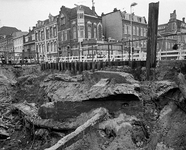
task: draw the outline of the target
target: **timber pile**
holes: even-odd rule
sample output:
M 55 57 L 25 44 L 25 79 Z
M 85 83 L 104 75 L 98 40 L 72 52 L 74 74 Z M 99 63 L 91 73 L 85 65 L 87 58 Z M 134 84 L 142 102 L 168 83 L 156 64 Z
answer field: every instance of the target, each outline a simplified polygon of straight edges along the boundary
M 59 140 L 56 144 L 49 148 L 45 149 L 46 150 L 52 150 L 63 149 L 70 145 L 77 140 L 77 136 L 78 138 L 84 135 L 82 134 L 85 133 L 90 130 L 90 128 L 102 121 L 103 119 L 107 114 L 107 110 L 103 108 L 101 108 L 97 110 L 97 114 L 90 119 L 82 125 L 75 130 L 75 131 L 71 133 Z

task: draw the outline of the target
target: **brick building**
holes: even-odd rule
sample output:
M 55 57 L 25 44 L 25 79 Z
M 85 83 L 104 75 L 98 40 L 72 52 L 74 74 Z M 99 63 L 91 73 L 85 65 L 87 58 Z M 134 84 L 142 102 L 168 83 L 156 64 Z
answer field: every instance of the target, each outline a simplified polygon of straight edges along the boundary
M 13 38 L 13 44 L 14 48 L 13 46 L 14 50 L 14 51 L 16 54 L 17 55 L 20 53 L 22 53 L 24 49 L 24 44 L 23 46 L 24 40 L 23 39 L 24 35 L 28 34 L 28 32 L 15 32 L 12 34 Z
M 4 26 L 0 28 L 0 51 L 5 52 L 12 52 L 13 50 L 13 38 L 12 34 L 15 32 L 21 31 L 17 29 L 18 28 L 12 27 Z
M 131 40 L 131 18 L 132 16 L 133 30 L 133 40 L 136 40 L 143 39 L 146 37 L 147 29 L 147 23 L 145 17 L 137 16 L 133 14 L 130 14 L 125 11 L 121 12 L 120 10 L 114 9 L 114 11 L 109 13 L 102 16 L 102 20 L 104 33 L 106 39 L 112 39 L 120 41 L 129 41 L 130 38 Z M 133 42 L 133 47 L 136 48 L 142 48 L 146 49 L 146 40 L 142 41 Z
M 170 13 L 170 18 L 168 22 L 169 23 L 159 25 L 158 28 L 158 35 L 161 37 L 158 40 L 157 49 L 163 51 L 172 50 L 175 44 L 182 45 L 182 48 L 186 48 L 186 35 L 180 33 L 186 33 L 186 27 L 185 18 L 182 18 L 182 20 L 177 19 L 176 9 L 172 13 Z M 179 34 L 177 35 L 172 35 L 171 37 L 171 34 Z
M 29 28 L 29 33 L 26 35 L 24 35 L 24 40 L 23 38 L 24 42 L 24 45 L 23 43 L 24 47 L 24 55 L 23 53 L 25 59 L 26 58 L 31 59 L 36 58 L 36 54 L 37 54 L 35 50 L 35 35 L 34 30 L 35 26 L 32 30 L 30 29 Z
M 56 57 L 58 54 L 57 48 L 58 46 L 58 41 L 57 20 L 57 16 L 52 16 L 54 15 L 49 14 L 48 19 L 41 21 L 39 20 L 37 23 L 34 32 L 35 30 L 35 48 L 37 53 L 38 53 L 40 61 L 45 60 L 51 59 L 52 57 Z
M 79 49 L 92 45 L 94 45 L 100 41 L 102 41 L 102 34 L 103 36 L 101 17 L 96 14 L 94 5 L 93 5 L 91 10 L 88 6 L 81 5 L 73 8 L 68 8 L 64 6 L 61 7 L 59 12 L 58 19 L 58 32 L 59 52 L 60 56 L 79 55 Z

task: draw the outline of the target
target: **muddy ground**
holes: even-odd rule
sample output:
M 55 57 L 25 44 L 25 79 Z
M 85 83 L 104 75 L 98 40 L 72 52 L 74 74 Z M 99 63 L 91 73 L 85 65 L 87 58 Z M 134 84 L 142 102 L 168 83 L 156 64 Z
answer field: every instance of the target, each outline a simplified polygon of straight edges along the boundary
M 175 82 L 175 78 L 180 71 L 185 74 L 181 64 L 173 66 L 159 66 L 160 69 L 155 72 L 155 76 L 152 77 L 153 81 L 145 81 L 145 69 L 141 68 L 137 70 L 133 70 L 128 67 L 105 68 L 106 71 L 114 71 L 125 72 L 133 74 L 134 80 L 126 76 L 121 86 L 119 80 L 112 75 L 108 81 L 102 80 L 97 74 L 85 73 L 84 76 L 77 76 L 71 75 L 68 71 L 64 73 L 49 71 L 41 72 L 39 66 L 17 68 L 6 66 L 1 67 L 0 78 L 0 112 L 1 116 L 0 121 L 0 149 L 5 150 L 40 150 L 48 148 L 56 144 L 58 140 L 73 132 L 76 128 L 84 123 L 91 118 L 92 111 L 100 107 L 107 108 L 108 114 L 105 118 L 72 141 L 67 144 L 65 150 L 138 150 L 186 150 L 186 120 L 185 109 L 179 105 L 179 100 L 183 97 L 181 92 Z M 57 130 L 52 128 L 42 127 L 29 122 L 21 112 L 12 106 L 17 103 L 26 104 L 38 109 L 39 116 L 43 119 L 52 119 L 58 122 L 67 122 L 68 126 L 63 130 Z M 136 85 L 134 92 L 127 94 L 123 91 L 134 85 L 139 84 L 140 88 Z M 104 74 L 104 78 L 108 79 L 108 75 Z M 72 114 L 60 115 L 68 112 Z M 123 89 L 124 85 L 130 86 Z M 79 99 L 84 99 L 84 101 L 79 101 Z M 66 74 L 65 77 L 60 74 Z M 52 106 L 48 105 L 52 103 Z M 182 103 L 182 106 L 186 104 Z

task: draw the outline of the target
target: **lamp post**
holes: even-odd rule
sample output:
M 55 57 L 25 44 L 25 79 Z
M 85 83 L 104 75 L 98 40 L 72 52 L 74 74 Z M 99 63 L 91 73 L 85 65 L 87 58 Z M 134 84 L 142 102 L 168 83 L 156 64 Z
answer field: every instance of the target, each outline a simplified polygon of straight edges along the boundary
M 130 16 L 131 20 L 130 18 L 131 28 L 131 57 L 132 55 L 131 60 L 133 60 L 133 50 L 132 52 L 133 46 L 133 20 L 132 7 L 137 5 L 137 3 L 133 2 L 130 6 L 130 10 L 131 18 Z

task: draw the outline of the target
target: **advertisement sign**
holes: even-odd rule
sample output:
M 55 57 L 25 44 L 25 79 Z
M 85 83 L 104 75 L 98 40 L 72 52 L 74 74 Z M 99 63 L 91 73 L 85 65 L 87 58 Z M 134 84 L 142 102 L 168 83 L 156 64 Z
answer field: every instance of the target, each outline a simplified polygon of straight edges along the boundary
M 77 15 L 77 23 L 78 29 L 77 27 L 78 31 L 78 42 L 82 42 L 85 37 L 85 23 L 84 14 L 84 10 L 80 7 L 82 6 L 78 6 Z

